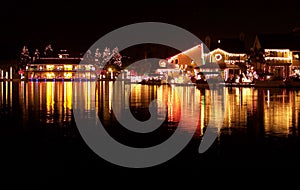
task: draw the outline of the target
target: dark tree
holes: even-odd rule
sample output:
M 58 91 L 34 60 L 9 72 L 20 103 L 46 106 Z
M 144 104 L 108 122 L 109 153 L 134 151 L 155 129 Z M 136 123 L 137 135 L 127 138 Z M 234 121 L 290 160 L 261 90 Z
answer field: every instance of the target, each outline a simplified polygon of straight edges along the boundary
M 257 49 L 251 48 L 249 53 L 248 60 L 247 60 L 249 65 L 252 66 L 257 73 L 264 73 L 265 71 L 266 63 L 265 59 L 264 50 L 262 49 Z

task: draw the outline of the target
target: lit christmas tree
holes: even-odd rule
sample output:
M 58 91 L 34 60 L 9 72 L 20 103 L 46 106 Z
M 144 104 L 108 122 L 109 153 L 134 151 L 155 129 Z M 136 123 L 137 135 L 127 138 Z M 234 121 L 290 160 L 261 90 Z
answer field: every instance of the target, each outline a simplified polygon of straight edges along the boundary
M 26 65 L 31 62 L 31 57 L 28 49 L 27 46 L 24 46 L 21 52 L 20 56 L 19 65 L 20 69 L 23 69 L 21 70 L 25 69 Z
M 122 57 L 118 50 L 118 47 L 115 47 L 112 52 L 113 52 L 112 54 L 111 63 L 119 67 L 123 66 L 122 65 L 122 60 L 121 62 Z
M 50 44 L 46 46 L 44 52 L 44 56 L 47 57 L 52 57 L 53 55 L 53 50 L 51 44 Z
M 102 64 L 106 65 L 110 60 L 111 59 L 111 55 L 110 48 L 106 47 L 104 50 L 103 54 L 102 55 L 102 60 L 103 58 L 102 63 Z
M 101 57 L 101 52 L 100 54 L 99 48 L 96 48 L 95 55 L 94 55 L 96 63 L 97 62 L 99 62 Z

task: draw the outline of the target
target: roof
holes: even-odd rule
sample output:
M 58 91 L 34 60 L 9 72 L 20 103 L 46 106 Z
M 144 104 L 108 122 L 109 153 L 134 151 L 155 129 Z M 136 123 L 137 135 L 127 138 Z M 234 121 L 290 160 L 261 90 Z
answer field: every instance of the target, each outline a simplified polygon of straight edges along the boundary
M 258 34 L 257 37 L 259 41 L 261 48 L 266 49 L 285 49 L 296 50 L 300 50 L 300 37 L 296 35 L 293 35 L 293 33 L 288 33 L 286 34 Z
M 54 58 L 50 57 L 52 58 L 40 58 L 34 61 L 33 64 L 79 64 L 81 60 L 81 58 Z
M 201 49 L 203 48 L 202 44 L 199 44 L 195 46 L 188 49 L 173 56 L 167 59 L 171 60 L 181 55 L 184 55 L 195 61 L 197 63 L 201 63 L 201 58 L 200 54 L 201 55 L 203 50 Z

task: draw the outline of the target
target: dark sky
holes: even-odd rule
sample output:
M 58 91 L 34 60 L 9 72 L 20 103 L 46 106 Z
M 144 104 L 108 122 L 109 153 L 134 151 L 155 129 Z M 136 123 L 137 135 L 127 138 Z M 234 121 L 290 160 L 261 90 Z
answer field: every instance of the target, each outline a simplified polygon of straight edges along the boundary
M 99 38 L 103 35 L 113 30 L 128 24 L 147 21 L 164 22 L 176 25 L 186 29 L 200 37 L 208 33 L 212 34 L 219 37 L 228 37 L 237 36 L 241 31 L 246 34 L 265 33 L 274 33 L 289 32 L 295 27 L 300 25 L 300 10 L 299 1 L 293 1 L 287 0 L 279 2 L 258 0 L 250 1 L 216 1 L 210 0 L 202 1 L 180 0 L 166 1 L 162 0 L 142 1 L 112 1 L 93 1 L 87 0 L 81 1 L 67 0 L 63 1 L 56 0 L 42 1 L 34 0 L 24 1 L 8 0 L 0 7 L 1 31 L 0 43 L 1 53 L 1 58 L 13 57 L 24 44 L 34 48 L 38 46 L 45 47 L 46 44 L 50 42 L 62 48 L 75 48 L 83 50 L 87 49 Z

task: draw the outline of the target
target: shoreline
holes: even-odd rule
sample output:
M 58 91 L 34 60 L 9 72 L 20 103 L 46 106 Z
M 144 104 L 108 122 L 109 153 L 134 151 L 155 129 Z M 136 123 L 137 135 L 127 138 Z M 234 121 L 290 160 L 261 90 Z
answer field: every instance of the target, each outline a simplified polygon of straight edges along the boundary
M 90 82 L 95 81 L 93 82 L 110 81 L 116 81 L 116 79 L 0 79 L 0 82 Z M 287 85 L 287 84 L 283 86 L 271 85 L 265 85 L 267 86 L 261 85 L 256 85 L 252 83 L 251 84 L 247 84 L 241 83 L 243 84 L 235 83 L 224 83 L 221 85 L 219 86 L 230 88 L 234 87 L 243 88 L 280 88 L 285 89 L 283 88 L 290 89 L 300 89 L 300 86 Z M 202 84 L 195 84 L 193 85 L 199 89 L 209 89 L 209 87 L 206 83 L 206 85 Z M 171 83 L 168 85 L 183 86 L 193 86 L 190 84 L 175 84 Z M 140 84 L 138 83 L 130 82 L 129 80 L 125 79 L 122 80 L 122 81 L 134 84 Z M 144 85 L 160 85 L 158 84 L 141 84 Z

